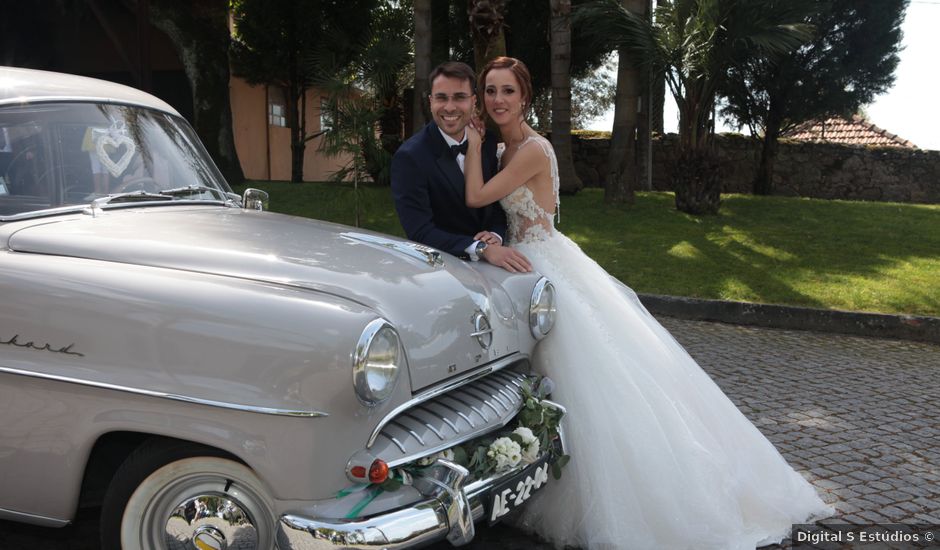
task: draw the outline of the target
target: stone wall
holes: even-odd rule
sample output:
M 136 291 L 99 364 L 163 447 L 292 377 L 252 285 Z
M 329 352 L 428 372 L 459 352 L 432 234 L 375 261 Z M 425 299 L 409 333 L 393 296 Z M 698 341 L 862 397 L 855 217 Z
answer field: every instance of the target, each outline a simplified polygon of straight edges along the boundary
M 774 182 L 775 194 L 827 199 L 871 200 L 925 203 L 940 203 L 940 152 L 886 147 L 865 147 L 781 140 L 775 168 Z M 717 137 L 723 193 L 749 193 L 760 158 L 760 143 L 741 135 L 725 134 Z M 586 186 L 603 186 L 610 140 L 603 138 L 589 138 L 575 135 L 573 140 L 575 168 Z M 653 138 L 652 185 L 654 190 L 670 190 L 669 167 L 674 158 L 678 135 L 673 133 Z

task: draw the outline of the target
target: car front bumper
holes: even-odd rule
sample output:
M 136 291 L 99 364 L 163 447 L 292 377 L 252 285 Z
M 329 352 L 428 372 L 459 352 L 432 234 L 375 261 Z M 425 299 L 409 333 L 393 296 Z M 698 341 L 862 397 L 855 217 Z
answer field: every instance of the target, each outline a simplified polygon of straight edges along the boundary
M 277 542 L 279 550 L 387 549 L 392 550 L 410 548 L 445 539 L 455 546 L 467 544 L 473 539 L 475 532 L 474 523 L 483 518 L 485 511 L 484 503 L 492 489 L 521 472 L 526 466 L 521 465 L 498 475 L 464 484 L 470 474 L 462 466 L 439 458 L 422 479 L 415 479 L 415 488 L 428 498 L 411 506 L 366 518 L 350 520 L 334 519 L 314 519 L 291 514 L 281 516 L 278 526 Z M 564 438 L 562 433 L 559 443 L 561 452 L 565 454 Z

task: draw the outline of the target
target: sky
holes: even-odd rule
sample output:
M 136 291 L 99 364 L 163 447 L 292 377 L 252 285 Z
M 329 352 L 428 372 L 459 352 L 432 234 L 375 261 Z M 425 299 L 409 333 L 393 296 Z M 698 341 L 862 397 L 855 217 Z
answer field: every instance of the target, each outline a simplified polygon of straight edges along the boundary
M 940 0 L 911 0 L 902 27 L 902 49 L 894 86 L 865 108 L 870 121 L 877 126 L 912 142 L 922 149 L 940 150 L 940 67 Z M 664 124 L 666 132 L 675 132 L 677 125 L 677 111 L 668 93 L 664 112 Z M 588 128 L 610 131 L 614 112 L 610 111 L 605 116 L 593 121 Z M 719 131 L 733 131 L 730 127 L 719 125 Z

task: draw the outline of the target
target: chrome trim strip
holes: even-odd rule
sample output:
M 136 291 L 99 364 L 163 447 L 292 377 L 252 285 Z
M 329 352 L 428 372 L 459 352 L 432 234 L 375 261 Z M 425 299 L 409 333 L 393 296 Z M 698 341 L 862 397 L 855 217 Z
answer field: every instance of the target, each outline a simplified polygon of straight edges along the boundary
M 456 411 L 457 414 L 466 421 L 471 428 L 472 429 L 476 428 L 475 424 L 473 423 L 467 415 L 460 411 Z
M 408 455 L 387 462 L 389 468 L 393 468 L 410 462 L 422 456 L 430 456 L 436 453 L 463 443 L 488 432 L 490 430 L 497 430 L 507 425 L 515 418 L 515 414 L 511 414 L 503 421 L 496 425 L 490 426 L 481 426 L 480 428 L 466 432 L 459 436 L 442 442 L 442 443 L 422 449 L 420 453 Z M 524 406 L 524 402 L 520 402 L 518 407 L 516 413 Z
M 530 331 L 532 335 L 536 340 L 540 340 L 547 336 L 548 332 L 542 333 L 538 325 L 538 318 L 536 306 L 541 300 L 542 295 L 547 287 L 551 287 L 554 290 L 552 283 L 545 277 L 541 277 L 534 287 L 530 300 L 529 315 L 529 319 Z M 552 327 L 548 327 L 550 332 Z
M 378 422 L 367 441 L 366 448 L 371 448 L 382 429 L 395 417 L 404 411 L 420 403 L 427 401 L 445 393 L 502 369 L 527 357 L 517 352 L 474 371 L 461 376 L 447 383 L 425 391 L 416 395 L 411 399 L 396 407 Z
M 0 366 L 0 373 L 3 373 L 85 386 L 171 400 L 200 405 L 252 413 L 297 417 L 327 417 L 328 413 L 315 410 L 296 410 L 264 407 L 219 401 L 130 387 L 107 383 L 84 380 L 63 376 L 23 370 Z
M 0 519 L 10 520 L 47 527 L 63 527 L 69 524 L 71 520 L 67 520 L 55 518 L 0 508 Z
M 425 426 L 435 434 L 439 439 L 443 441 L 445 439 L 441 433 L 429 423 L 425 422 Z
M 404 446 L 394 437 L 387 434 L 382 434 L 384 438 L 385 437 L 394 443 L 400 450 L 400 451 L 404 453 L 407 452 Z
M 404 354 L 399 334 L 390 322 L 382 318 L 376 318 L 367 324 L 360 336 L 353 354 L 352 369 L 352 379 L 354 391 L 359 401 L 366 406 L 373 407 L 383 402 L 389 398 L 397 385 L 400 378 L 401 367 L 400 362 Z M 366 368 L 367 359 L 373 341 L 380 331 L 387 328 L 394 334 L 400 355 L 395 364 L 394 380 L 384 389 L 385 395 L 375 395 L 368 382 Z
M 437 436 L 441 441 L 445 440 L 443 434 L 427 421 L 419 418 L 420 422 Z M 429 415 L 434 419 L 438 419 L 439 414 L 432 411 L 426 407 L 422 405 L 422 406 L 414 407 L 423 411 Z
M 453 472 L 461 472 L 451 463 L 438 459 L 428 477 L 415 477 L 415 487 L 426 499 L 404 507 L 370 516 L 347 520 L 313 517 L 294 513 L 281 515 L 278 519 L 277 543 L 282 550 L 402 550 L 423 546 L 435 541 L 446 539 L 454 546 L 469 542 L 471 532 L 475 532 L 470 523 L 483 519 L 486 496 L 493 488 L 516 475 L 529 465 L 523 463 L 507 471 L 465 485 L 455 476 L 447 476 L 435 470 L 446 468 Z M 460 514 L 455 513 L 454 498 L 461 499 Z
M 503 389 L 499 389 L 498 392 L 500 394 L 508 399 L 512 399 L 511 398 L 510 394 Z

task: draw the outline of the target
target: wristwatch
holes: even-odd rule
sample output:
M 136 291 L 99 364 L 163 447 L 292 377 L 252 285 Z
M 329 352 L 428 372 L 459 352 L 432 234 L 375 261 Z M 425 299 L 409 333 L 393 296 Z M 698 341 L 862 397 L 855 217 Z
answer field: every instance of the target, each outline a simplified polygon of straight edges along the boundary
M 482 252 L 488 247 L 487 243 L 483 241 L 478 241 L 474 250 L 474 251 L 478 259 L 483 258 Z

